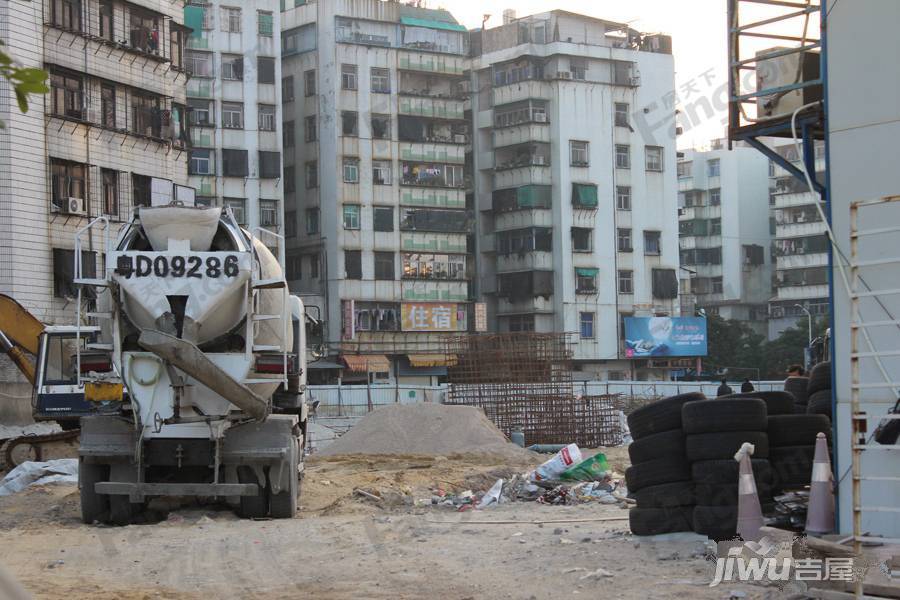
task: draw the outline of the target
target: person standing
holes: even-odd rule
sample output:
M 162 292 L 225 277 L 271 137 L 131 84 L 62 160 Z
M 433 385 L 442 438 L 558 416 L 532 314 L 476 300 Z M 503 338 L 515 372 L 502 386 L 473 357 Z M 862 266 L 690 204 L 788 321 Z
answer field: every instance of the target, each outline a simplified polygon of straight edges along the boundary
M 717 390 L 717 397 L 720 397 L 732 394 L 733 392 L 732 388 L 728 385 L 726 380 L 722 379 L 720 385 Z
M 749 393 L 754 391 L 754 387 L 749 378 L 745 378 L 741 386 L 741 393 Z

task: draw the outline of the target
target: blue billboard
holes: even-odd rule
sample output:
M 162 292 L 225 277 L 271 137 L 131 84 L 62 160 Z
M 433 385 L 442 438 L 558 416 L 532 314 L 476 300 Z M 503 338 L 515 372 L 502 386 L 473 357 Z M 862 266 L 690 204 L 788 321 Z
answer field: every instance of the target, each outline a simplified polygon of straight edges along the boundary
M 707 356 L 707 326 L 706 319 L 701 317 L 625 317 L 626 358 L 676 357 Z

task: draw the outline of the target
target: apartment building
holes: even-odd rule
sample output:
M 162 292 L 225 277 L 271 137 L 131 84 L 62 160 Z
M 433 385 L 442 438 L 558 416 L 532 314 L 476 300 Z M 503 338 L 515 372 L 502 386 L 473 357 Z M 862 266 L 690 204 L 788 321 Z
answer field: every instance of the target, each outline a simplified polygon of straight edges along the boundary
M 50 72 L 50 94 L 31 97 L 28 114 L 21 114 L 6 81 L 0 79 L 0 118 L 5 124 L 0 137 L 0 292 L 14 297 L 47 324 L 73 324 L 77 291 L 73 285 L 74 241 L 76 232 L 98 216 L 108 218 L 111 237 L 131 218 L 133 208 L 173 198 L 187 178 L 187 153 L 184 46 L 186 34 L 181 4 L 163 0 L 35 0 L 0 2 L 0 36 L 15 59 L 24 66 L 43 68 Z M 83 234 L 83 275 L 90 278 L 103 267 L 103 229 L 97 228 Z
M 311 382 L 331 381 L 341 373 L 344 380 L 431 382 L 446 372 L 444 353 L 446 337 L 468 331 L 474 323 L 471 280 L 472 215 L 466 203 L 468 126 L 465 112 L 468 33 L 447 11 L 423 9 L 387 0 L 331 0 L 290 6 L 281 15 L 285 156 L 285 219 L 287 242 L 286 267 L 291 288 L 326 321 L 330 357 L 310 365 Z
M 188 39 L 186 61 L 191 77 L 187 87 L 191 146 L 189 165 L 189 182 L 196 190 L 198 204 L 227 207 L 231 209 L 240 224 L 252 231 L 262 228 L 281 234 L 285 233 L 283 216 L 282 121 L 280 8 L 278 0 L 256 0 L 250 3 L 191 0 L 185 8 L 186 21 L 193 31 Z M 283 251 L 285 245 L 266 235 L 265 242 Z
M 505 25 L 472 33 L 471 90 L 473 181 L 473 198 L 478 232 L 476 262 L 478 296 L 487 304 L 489 329 L 502 331 L 573 332 L 576 368 L 591 378 L 666 378 L 677 360 L 639 360 L 626 357 L 623 320 L 626 316 L 680 316 L 677 275 L 679 256 L 674 106 L 661 128 L 648 128 L 638 121 L 673 94 L 674 77 L 670 38 L 662 35 L 642 35 L 622 24 L 557 10 L 517 19 L 507 14 Z
M 769 198 L 769 161 L 755 149 L 748 147 L 735 147 L 728 151 L 721 140 L 716 140 L 709 151 L 685 151 L 678 161 L 680 274 L 682 310 L 692 313 L 699 308 L 727 319 L 742 321 L 765 336 L 770 296 L 773 260 L 768 206 Z
M 821 197 L 809 191 L 807 186 L 782 168 L 771 162 L 770 202 L 772 226 L 774 234 L 775 277 L 773 281 L 774 294 L 769 303 L 769 337 L 774 338 L 787 328 L 796 326 L 799 321 L 806 319 L 807 312 L 815 318 L 827 317 L 829 309 L 829 244 L 824 223 L 817 207 Z M 824 145 L 820 143 L 815 145 L 815 167 L 819 181 L 825 168 Z M 776 147 L 777 152 L 798 166 L 800 159 L 793 144 Z

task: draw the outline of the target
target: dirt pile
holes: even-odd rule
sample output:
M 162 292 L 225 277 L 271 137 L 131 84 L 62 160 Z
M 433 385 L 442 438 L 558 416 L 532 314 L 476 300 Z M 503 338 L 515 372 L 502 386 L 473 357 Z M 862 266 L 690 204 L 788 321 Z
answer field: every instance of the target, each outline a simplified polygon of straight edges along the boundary
M 462 406 L 449 406 L 430 403 L 409 405 L 397 404 L 380 408 L 369 414 L 343 436 L 323 449 L 320 454 L 324 456 L 355 454 L 380 455 L 489 455 L 495 459 L 523 460 L 534 459 L 533 454 L 510 443 L 499 429 L 478 408 Z

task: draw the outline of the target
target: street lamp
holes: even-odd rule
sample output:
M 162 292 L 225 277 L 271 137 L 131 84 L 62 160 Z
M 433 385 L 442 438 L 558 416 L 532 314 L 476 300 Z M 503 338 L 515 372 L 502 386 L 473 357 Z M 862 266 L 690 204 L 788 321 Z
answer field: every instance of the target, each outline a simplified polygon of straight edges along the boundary
M 800 304 L 795 304 L 795 306 L 801 309 L 806 315 L 808 319 L 808 346 L 811 346 L 812 342 L 812 316 L 810 312 L 807 308 Z

